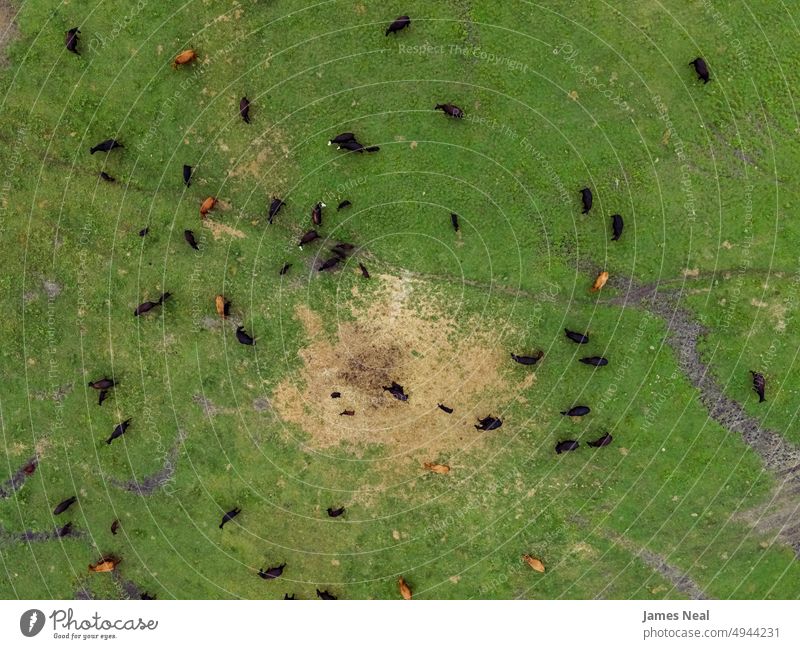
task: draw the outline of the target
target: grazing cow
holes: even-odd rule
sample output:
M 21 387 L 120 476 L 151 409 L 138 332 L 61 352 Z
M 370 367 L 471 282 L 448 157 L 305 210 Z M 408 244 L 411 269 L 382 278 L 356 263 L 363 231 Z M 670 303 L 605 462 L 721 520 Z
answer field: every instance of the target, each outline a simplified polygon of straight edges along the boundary
M 388 392 L 396 399 L 402 401 L 408 401 L 408 395 L 404 391 L 403 387 L 394 381 L 392 381 L 391 386 L 382 386 L 383 390 Z
M 613 440 L 612 434 L 607 433 L 596 440 L 587 442 L 587 445 L 591 447 L 598 448 L 606 446 L 611 444 Z
M 196 60 L 197 56 L 196 52 L 191 49 L 187 49 L 178 54 L 173 61 L 172 66 L 174 70 L 179 66 L 187 64 Z
M 138 232 L 139 236 L 142 237 L 146 236 L 149 232 L 149 227 L 145 227 Z
M 759 403 L 764 402 L 765 400 L 765 378 L 763 374 L 750 370 L 752 377 L 752 388 L 759 396 Z
M 139 599 L 142 600 L 156 600 L 156 596 L 155 595 L 151 595 L 147 592 L 143 592 L 142 594 L 141 592 Z
M 121 561 L 122 560 L 114 556 L 106 556 L 101 558 L 96 564 L 90 564 L 88 568 L 90 572 L 99 573 L 108 572 L 112 572 Z
M 113 379 L 103 378 L 98 380 L 88 383 L 88 386 L 94 389 L 99 390 L 107 390 L 113 388 L 116 384 Z
M 344 200 L 338 205 L 337 210 L 338 211 L 351 206 L 353 204 L 348 200 Z
M 312 229 L 307 232 L 300 238 L 299 243 L 299 247 L 303 247 L 304 245 L 312 242 L 320 237 L 316 230 Z
M 341 261 L 341 257 L 335 256 L 323 262 L 318 268 L 318 272 L 322 272 L 334 268 Z
M 542 561 L 527 554 L 522 555 L 522 560 L 534 570 L 541 573 L 545 573 L 545 567 Z
M 698 57 L 689 63 L 689 65 L 694 66 L 696 72 L 699 80 L 702 80 L 706 84 L 710 81 L 710 77 L 708 67 L 704 59 Z
M 570 340 L 579 344 L 589 344 L 589 336 L 575 332 L 565 329 L 565 334 Z
M 401 575 L 398 581 L 398 586 L 400 593 L 404 600 L 411 600 L 413 594 L 411 589 L 407 583 Z
M 566 452 L 576 450 L 579 446 L 579 442 L 574 440 L 568 440 L 564 441 L 561 441 L 556 444 L 555 450 L 557 454 L 561 454 L 562 452 Z
M 119 528 L 120 524 L 119 520 L 115 519 L 112 523 L 110 529 L 112 535 L 116 535 Z
M 130 425 L 131 420 L 133 419 L 129 418 L 116 426 L 113 430 L 110 437 L 105 442 L 110 445 L 112 441 L 122 436 L 126 431 Z
M 193 232 L 192 230 L 184 230 L 184 238 L 188 245 L 195 250 L 199 250 L 199 248 Z
M 231 520 L 240 514 L 241 509 L 237 507 L 225 513 L 223 517 L 219 526 L 219 529 L 223 529 L 224 525 Z
M 236 330 L 236 335 L 237 339 L 241 344 L 246 345 L 255 345 L 255 340 L 249 335 L 248 335 L 243 326 L 239 325 Z
M 462 119 L 465 115 L 462 109 L 452 104 L 437 104 L 433 110 L 442 110 L 445 115 L 454 118 L 458 119 Z
M 343 144 L 349 142 L 356 141 L 356 137 L 354 133 L 350 132 L 346 132 L 338 135 L 328 141 L 328 146 L 335 144 Z
M 78 501 L 76 496 L 72 496 L 62 501 L 57 505 L 53 511 L 53 515 L 58 515 L 66 511 L 73 504 Z
M 592 207 L 593 201 L 593 195 L 591 191 L 588 187 L 586 187 L 580 190 L 582 201 L 583 207 L 582 214 L 588 214 Z
M 528 356 L 521 356 L 511 353 L 511 358 L 516 362 L 523 365 L 535 365 L 543 356 L 543 351 L 537 351 L 534 355 Z
M 327 206 L 322 202 L 318 202 L 312 209 L 311 214 L 312 223 L 316 226 L 322 226 L 322 209 Z
M 611 216 L 612 222 L 612 229 L 613 235 L 611 239 L 613 241 L 618 241 L 620 238 L 623 230 L 624 224 L 622 217 L 618 213 Z
M 279 272 L 281 276 L 286 274 L 290 268 L 291 268 L 292 264 L 288 262 L 284 264 Z
M 488 416 L 482 419 L 479 419 L 479 424 L 474 426 L 477 430 L 486 431 L 496 430 L 502 426 L 502 421 L 492 416 Z
M 335 391 L 331 393 L 330 397 L 334 399 L 340 398 L 341 396 L 341 392 L 337 391 Z
M 191 183 L 191 179 L 192 173 L 193 168 L 189 165 L 183 164 L 183 177 L 184 183 L 186 187 L 190 187 Z
M 250 103 L 247 97 L 242 97 L 240 101 L 239 108 L 239 113 L 245 123 L 250 124 L 249 109 L 250 111 Z
M 363 278 L 369 279 L 370 277 L 370 273 L 369 273 L 367 268 L 366 267 L 363 263 L 359 262 L 359 267 Z
M 581 417 L 586 415 L 590 413 L 591 409 L 586 406 L 576 406 L 566 411 L 561 411 L 562 415 L 573 417 Z
M 602 289 L 605 284 L 606 284 L 610 274 L 606 271 L 601 271 L 603 272 L 599 273 L 590 289 L 591 292 L 596 292 Z
M 94 155 L 93 154 L 99 151 L 104 152 L 108 152 L 116 148 L 124 148 L 123 145 L 114 139 L 108 139 L 90 148 L 90 154 Z
M 215 206 L 217 202 L 216 197 L 210 196 L 205 199 L 201 204 L 200 211 L 201 218 L 205 218 L 205 217 Z
M 230 311 L 231 301 L 226 299 L 223 295 L 220 294 L 215 296 L 215 309 L 218 315 L 223 319 L 227 319 Z
M 134 312 L 134 316 L 137 317 L 142 315 L 150 311 L 154 308 L 158 306 L 163 304 L 171 295 L 169 292 L 162 293 L 157 302 L 147 301 L 141 304 L 136 308 Z
M 106 399 L 108 395 L 108 390 L 102 390 L 99 392 L 98 399 L 98 406 L 101 406 L 102 404 Z
M 355 411 L 353 410 L 345 410 L 340 413 L 340 416 L 353 416 L 355 415 Z
M 340 242 L 331 248 L 331 252 L 343 259 L 347 257 L 352 253 L 355 248 L 356 247 L 352 244 L 344 242 Z
M 80 30 L 76 27 L 75 27 L 68 30 L 65 34 L 65 46 L 67 50 L 75 54 L 80 55 L 77 49 L 79 38 Z
M 390 24 L 385 33 L 385 37 L 393 33 L 396 33 L 410 26 L 411 21 L 409 16 L 400 16 Z
M 335 509 L 331 507 L 327 508 L 327 513 L 329 517 L 335 518 L 341 516 L 345 511 L 345 506 L 340 507 Z
M 451 213 L 450 217 L 451 219 L 451 223 L 454 230 L 454 231 L 458 232 L 459 230 L 459 218 L 457 214 L 455 213 Z
M 604 366 L 608 364 L 608 360 L 602 357 L 596 356 L 586 357 L 578 360 L 581 363 L 594 366 Z
M 108 182 L 112 183 L 116 182 L 115 178 L 111 176 L 107 173 L 104 171 L 99 172 L 99 177 L 104 180 Z
M 72 521 L 68 522 L 62 527 L 56 530 L 56 535 L 61 538 L 66 537 L 74 533 Z
M 448 414 L 450 414 L 454 411 L 453 408 L 448 407 L 440 403 L 436 405 L 438 406 L 437 407 L 443 411 Z
M 295 600 L 296 598 L 294 594 L 293 593 L 290 597 L 288 593 L 285 593 L 285 594 L 283 598 L 285 600 Z
M 281 198 L 273 197 L 269 207 L 268 214 L 268 222 L 272 225 L 274 217 L 278 214 L 282 207 L 283 207 L 287 204 L 280 199 Z
M 316 593 L 318 597 L 322 600 L 334 600 L 338 599 L 338 598 L 331 594 L 326 590 L 325 591 L 321 591 L 318 589 L 316 589 Z
M 422 465 L 425 469 L 434 473 L 442 475 L 450 472 L 450 466 L 442 464 L 426 462 Z
M 259 570 L 258 575 L 260 578 L 267 580 L 275 579 L 280 577 L 287 564 L 283 563 L 278 566 L 272 567 L 265 571 L 263 568 Z
M 337 150 L 344 150 L 352 152 L 365 153 L 365 152 L 369 153 L 381 151 L 379 146 L 370 146 L 366 147 L 354 140 L 350 141 L 342 143 L 337 147 Z

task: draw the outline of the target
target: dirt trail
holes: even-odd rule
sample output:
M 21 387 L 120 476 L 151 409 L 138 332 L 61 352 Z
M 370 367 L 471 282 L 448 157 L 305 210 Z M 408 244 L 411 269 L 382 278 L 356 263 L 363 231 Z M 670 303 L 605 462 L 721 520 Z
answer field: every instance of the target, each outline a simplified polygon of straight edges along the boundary
M 122 481 L 112 478 L 108 481 L 115 487 L 140 495 L 152 495 L 156 490 L 161 488 L 171 480 L 175 472 L 181 446 L 186 437 L 186 432 L 181 430 L 172 446 L 168 452 L 162 468 L 156 472 L 139 480 Z
M 38 463 L 38 456 L 33 456 L 26 461 L 20 469 L 10 478 L 0 485 L 0 498 L 8 498 L 14 493 L 19 490 L 27 479 L 34 473 Z

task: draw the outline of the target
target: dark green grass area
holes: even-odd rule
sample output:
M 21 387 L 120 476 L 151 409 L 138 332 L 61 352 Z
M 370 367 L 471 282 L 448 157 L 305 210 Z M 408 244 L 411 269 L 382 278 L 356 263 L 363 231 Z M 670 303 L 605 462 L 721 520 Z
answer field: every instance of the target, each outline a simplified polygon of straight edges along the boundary
M 798 148 L 792 90 L 798 74 L 786 7 L 726 8 L 721 20 L 690 2 L 666 9 L 656 3 L 554 2 L 549 8 L 520 2 L 260 2 L 139 5 L 109 0 L 92 9 L 32 0 L 17 15 L 21 37 L 9 47 L 10 68 L 3 70 L 0 146 L 5 149 L 0 220 L 4 257 L 0 281 L 0 416 L 4 451 L 0 484 L 37 451 L 41 464 L 20 490 L 0 503 L 0 597 L 71 598 L 84 587 L 98 597 L 120 597 L 119 584 L 86 568 L 106 552 L 123 557 L 117 575 L 159 598 L 311 598 L 317 586 L 345 598 L 396 598 L 400 574 L 421 598 L 686 598 L 645 556 L 652 552 L 712 598 L 797 598 L 800 575 L 795 555 L 770 532 L 749 527 L 741 515 L 762 505 L 776 485 L 753 451 L 711 419 L 665 343 L 666 324 L 641 310 L 607 306 L 614 289 L 588 294 L 593 266 L 646 283 L 683 283 L 684 303 L 709 330 L 701 349 L 726 393 L 762 422 L 797 444 L 795 391 L 797 226 L 793 223 Z M 413 278 L 467 336 L 474 323 L 493 334 L 493 354 L 540 348 L 546 357 L 534 370 L 509 363 L 502 371 L 512 389 L 535 371 L 530 387 L 489 397 L 504 426 L 487 434 L 465 427 L 464 446 L 435 459 L 455 467 L 447 477 L 421 471 L 419 457 L 376 446 L 314 450 L 308 433 L 271 408 L 277 386 L 303 368 L 298 350 L 310 343 L 295 308 L 305 304 L 322 316 L 329 335 L 351 314 L 355 291 L 366 301 L 387 276 Z M 353 241 L 360 250 L 344 271 L 328 275 L 314 271 L 330 242 Z M 175 448 L 175 474 L 151 495 L 139 496 L 114 485 L 161 471 Z M 325 143 L 341 131 L 354 131 L 380 154 L 344 155 Z M 71 519 L 83 537 L 26 543 L 14 535 L 51 529 Z M 327 203 L 320 243 L 298 249 L 313 203 Z M 121 383 L 100 409 L 87 381 L 112 373 Z M 216 235 L 199 220 L 199 203 L 209 195 L 221 200 L 209 217 L 227 229 Z M 769 402 L 757 405 L 748 369 L 766 372 Z M 714 81 L 704 87 L 687 63 L 700 53 L 708 59 Z M 132 309 L 167 290 L 173 295 L 161 308 L 136 320 Z M 63 51 L 63 31 L 81 26 L 81 58 Z M 403 12 L 412 16 L 412 29 L 387 39 L 382 30 Z M 431 109 L 441 101 L 463 106 L 468 118 L 456 122 Z M 232 319 L 222 324 L 213 311 L 218 292 L 232 300 Z M 171 59 L 188 46 L 198 50 L 198 62 L 173 71 Z M 88 147 L 112 136 L 126 148 L 90 157 Z M 596 195 L 592 214 L 580 215 L 579 189 L 589 184 Z M 564 327 L 590 333 L 591 345 L 577 347 L 563 337 Z M 286 562 L 284 579 L 266 582 L 255 571 Z M 104 443 L 114 426 L 130 416 L 134 421 L 123 439 Z M 272 195 L 288 203 L 271 226 L 265 213 Z M 610 242 L 610 215 L 626 219 L 622 241 Z M 558 413 L 583 402 L 592 414 L 575 422 Z M 579 452 L 555 455 L 555 443 L 568 438 L 582 441 Z M 55 520 L 54 504 L 74 493 L 80 503 Z M 593 370 L 577 360 L 594 354 L 610 357 L 610 366 Z M 235 322 L 258 338 L 252 349 L 235 341 Z M 541 558 L 548 571 L 535 574 L 520 559 L 525 552 Z M 243 94 L 253 103 L 249 127 L 236 114 Z M 614 445 L 592 450 L 584 443 L 609 431 Z M 220 516 L 236 505 L 244 512 L 221 531 Z M 182 239 L 185 228 L 194 230 L 202 250 L 193 252 Z M 182 164 L 196 167 L 191 188 L 182 185 Z M 352 268 L 362 260 L 374 276 L 369 285 Z M 329 520 L 325 509 L 345 503 L 346 517 Z M 102 169 L 118 180 L 113 185 L 96 178 Z M 450 227 L 450 212 L 460 215 L 460 233 Z

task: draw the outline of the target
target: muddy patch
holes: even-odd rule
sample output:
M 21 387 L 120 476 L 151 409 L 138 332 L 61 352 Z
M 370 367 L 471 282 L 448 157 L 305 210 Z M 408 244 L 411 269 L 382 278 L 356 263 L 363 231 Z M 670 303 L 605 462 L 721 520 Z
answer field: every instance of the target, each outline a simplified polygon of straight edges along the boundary
M 115 479 L 110 479 L 109 482 L 115 487 L 135 494 L 148 496 L 162 488 L 171 481 L 177 467 L 177 463 L 182 444 L 185 440 L 187 435 L 185 431 L 181 430 L 172 446 L 168 452 L 163 465 L 161 469 L 154 473 L 139 480 L 120 481 Z
M 38 456 L 33 456 L 26 462 L 8 479 L 0 485 L 0 498 L 8 498 L 22 487 L 24 483 L 35 471 L 38 465 Z
M 460 326 L 447 314 L 453 309 L 443 298 L 436 298 L 428 282 L 382 275 L 376 278 L 375 292 L 364 302 L 354 296 L 349 313 L 332 327 L 326 327 L 328 317 L 301 305 L 295 311 L 304 328 L 309 343 L 298 352 L 304 367 L 279 385 L 271 401 L 281 419 L 297 425 L 309 436 L 305 443 L 312 448 L 326 448 L 341 445 L 354 449 L 379 445 L 394 453 L 408 453 L 434 457 L 439 453 L 467 447 L 497 433 L 478 433 L 473 426 L 478 417 L 501 413 L 510 393 L 515 395 L 520 386 L 511 386 L 501 370 L 507 360 L 487 320 L 463 322 Z M 401 402 L 382 388 L 395 381 L 403 387 L 409 399 Z M 440 402 L 455 410 L 449 416 L 437 407 Z M 338 399 L 330 396 L 335 392 L 342 394 Z

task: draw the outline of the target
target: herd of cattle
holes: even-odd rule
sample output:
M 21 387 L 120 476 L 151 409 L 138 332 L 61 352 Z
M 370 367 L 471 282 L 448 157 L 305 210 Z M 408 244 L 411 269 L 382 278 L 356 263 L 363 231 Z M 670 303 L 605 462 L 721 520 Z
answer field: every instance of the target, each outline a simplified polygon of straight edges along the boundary
M 328 141 L 328 145 L 336 144 L 338 150 L 362 154 L 380 152 L 379 146 L 364 146 L 353 132 L 336 135 Z M 340 241 L 330 249 L 330 256 L 318 265 L 317 270 L 321 272 L 333 270 L 357 250 L 355 245 Z M 325 204 L 319 201 L 311 209 L 311 228 L 299 238 L 300 248 L 322 238 L 317 229 L 322 227 Z M 103 377 L 87 384 L 98 392 L 99 406 L 119 384 L 114 378 Z M 154 301 L 145 301 L 135 309 L 134 316 L 140 317 L 162 305 L 172 295 L 165 291 Z M 542 351 L 524 354 L 511 354 L 512 361 L 525 366 L 536 366 L 544 356 Z M 495 431 L 504 424 L 500 418 L 490 415 L 480 419 L 474 427 L 480 431 Z M 111 554 L 89 567 L 92 572 L 105 572 L 114 570 L 119 560 Z M 389 396 L 400 401 L 407 401 L 409 397 L 402 385 L 394 381 L 388 386 L 380 386 Z M 460 107 L 449 103 L 435 104 L 434 110 L 440 110 L 449 118 L 460 119 L 466 115 Z M 123 146 L 117 139 L 111 138 L 91 147 L 90 153 L 108 153 Z M 133 418 L 128 418 L 115 426 L 105 443 L 110 445 L 129 430 Z M 78 55 L 80 29 L 73 28 L 66 32 L 66 49 Z M 270 580 L 280 578 L 286 567 L 284 563 L 256 572 L 261 579 Z M 385 31 L 386 36 L 400 32 L 410 27 L 411 21 L 408 16 L 400 16 Z M 614 213 L 611 217 L 612 241 L 620 241 L 624 225 L 622 216 Z M 287 202 L 273 196 L 268 209 L 268 221 L 271 225 Z M 192 49 L 179 53 L 172 62 L 174 68 L 192 63 L 198 56 Z M 702 57 L 691 61 L 699 78 L 706 84 L 710 79 L 708 67 Z M 574 405 L 560 413 L 568 417 L 584 417 L 592 411 L 587 405 Z M 558 442 L 555 447 L 556 454 L 577 450 L 580 445 L 579 440 L 567 439 Z M 565 329 L 566 339 L 578 345 L 590 344 L 588 334 Z M 759 401 L 764 401 L 765 379 L 761 373 L 752 372 L 753 388 L 759 395 Z M 229 315 L 230 302 L 223 295 L 216 295 L 216 311 L 224 320 Z M 243 96 L 239 104 L 239 114 L 244 123 L 250 124 L 251 101 Z M 580 190 L 584 215 L 592 210 L 593 194 L 588 186 Z M 580 359 L 581 363 L 597 368 L 608 366 L 609 360 L 600 356 L 588 356 Z M 600 448 L 610 445 L 614 439 L 610 433 L 604 433 L 598 438 L 586 443 L 589 447 Z M 200 210 L 202 220 L 214 209 L 217 199 L 211 195 L 202 200 Z M 236 339 L 243 345 L 255 345 L 257 341 L 240 326 L 235 331 Z M 78 498 L 71 495 L 52 510 L 54 515 L 65 514 Z M 423 465 L 426 470 L 439 474 L 449 474 L 450 466 L 427 462 Z M 545 568 L 540 559 L 524 554 L 522 558 L 533 570 L 544 572 Z M 220 530 L 241 513 L 241 508 L 235 507 L 223 515 L 219 526 Z M 397 585 L 402 598 L 411 599 L 413 590 L 401 576 Z M 187 188 L 191 186 L 193 166 L 183 165 L 183 182 Z M 598 276 L 590 290 L 600 290 L 609 276 L 604 271 Z M 187 229 L 183 236 L 190 247 L 197 250 L 198 244 L 193 232 Z M 345 514 L 345 506 L 327 508 L 328 516 L 335 518 Z M 315 594 L 322 599 L 337 599 L 330 592 L 317 589 Z M 458 215 L 452 212 L 450 219 L 454 230 L 459 231 Z M 451 414 L 455 410 L 443 404 L 436 404 L 444 413 Z M 369 279 L 369 272 L 363 263 L 359 263 L 362 276 Z M 291 264 L 285 263 L 279 271 L 282 276 L 289 271 Z M 70 522 L 60 529 L 65 536 L 72 530 Z M 104 172 L 100 172 L 101 179 L 114 183 L 113 178 Z M 339 204 L 337 211 L 352 205 L 346 200 Z M 115 520 L 110 528 L 115 535 L 120 524 Z M 149 227 L 139 231 L 139 236 L 147 236 Z M 340 398 L 341 392 L 333 391 L 330 398 Z M 345 410 L 340 414 L 354 416 L 355 411 Z M 283 599 L 295 599 L 287 593 Z

